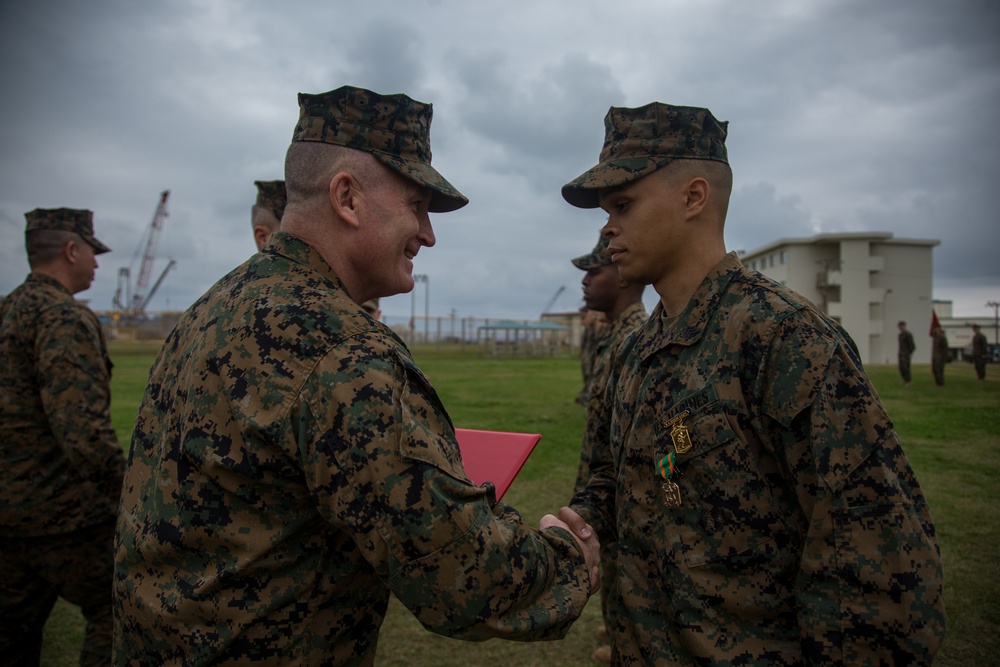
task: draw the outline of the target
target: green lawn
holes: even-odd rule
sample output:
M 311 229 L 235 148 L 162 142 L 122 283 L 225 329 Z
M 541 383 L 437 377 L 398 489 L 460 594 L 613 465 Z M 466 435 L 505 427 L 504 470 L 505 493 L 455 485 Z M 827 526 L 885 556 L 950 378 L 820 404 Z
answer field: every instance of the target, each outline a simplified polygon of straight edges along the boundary
M 929 499 L 944 555 L 949 631 L 935 665 L 960 666 L 996 664 L 1000 643 L 1000 508 L 995 490 L 1000 479 L 1000 367 L 990 366 L 986 383 L 977 382 L 970 364 L 955 363 L 948 365 L 946 388 L 933 388 L 929 366 L 915 366 L 913 387 L 903 388 L 894 367 L 875 366 L 868 368 L 902 439 L 911 462 Z M 415 356 L 460 427 L 542 432 L 542 441 L 504 499 L 533 522 L 568 501 L 574 479 L 584 415 L 583 408 L 573 402 L 580 385 L 579 365 L 575 359 L 499 359 L 417 348 Z M 429 667 L 507 665 L 552 667 L 589 664 L 589 655 L 597 644 L 593 633 L 600 619 L 597 598 L 593 598 L 581 619 L 562 642 L 527 644 L 495 640 L 470 644 L 426 633 L 399 604 L 392 605 L 381 636 L 377 662 L 378 666 Z M 113 417 L 119 435 L 125 443 L 156 348 L 151 343 L 114 346 Z M 61 601 L 46 628 L 45 665 L 75 665 L 83 626 L 78 610 Z

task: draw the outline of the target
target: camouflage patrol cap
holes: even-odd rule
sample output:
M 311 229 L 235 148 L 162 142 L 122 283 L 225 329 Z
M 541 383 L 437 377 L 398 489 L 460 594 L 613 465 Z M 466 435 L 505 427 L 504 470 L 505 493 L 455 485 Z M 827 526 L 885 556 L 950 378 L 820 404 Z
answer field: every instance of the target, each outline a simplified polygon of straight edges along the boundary
M 403 94 L 383 95 L 364 89 L 348 86 L 320 94 L 299 94 L 300 116 L 293 137 L 293 142 L 302 141 L 320 142 L 348 147 L 372 153 L 379 161 L 409 179 L 433 191 L 429 209 L 433 213 L 457 210 L 469 202 L 463 195 L 432 167 L 429 133 L 432 116 L 432 105 L 419 102 Z
M 585 271 L 613 264 L 610 253 L 608 249 L 610 238 L 601 235 L 596 245 L 591 253 L 576 258 L 570 261 L 578 268 Z
M 637 180 L 655 171 L 674 159 L 695 159 L 719 161 L 729 164 L 725 144 L 728 122 L 717 120 L 707 108 L 677 106 L 655 102 L 638 108 L 611 107 L 605 118 L 606 137 L 599 159 L 599 164 L 564 186 L 561 191 L 564 198 L 571 205 L 582 208 L 598 208 L 598 190 L 623 185 Z
M 74 232 L 83 238 L 94 250 L 94 254 L 102 254 L 112 250 L 95 238 L 93 231 L 93 211 L 81 209 L 58 208 L 60 209 L 36 209 L 25 214 L 27 223 L 25 233 L 41 230 L 53 230 Z
M 285 185 L 285 181 L 281 180 L 273 181 L 253 181 L 258 190 L 257 198 L 255 204 L 259 207 L 267 209 L 273 212 L 276 218 L 280 221 L 283 215 L 287 202 L 287 198 Z

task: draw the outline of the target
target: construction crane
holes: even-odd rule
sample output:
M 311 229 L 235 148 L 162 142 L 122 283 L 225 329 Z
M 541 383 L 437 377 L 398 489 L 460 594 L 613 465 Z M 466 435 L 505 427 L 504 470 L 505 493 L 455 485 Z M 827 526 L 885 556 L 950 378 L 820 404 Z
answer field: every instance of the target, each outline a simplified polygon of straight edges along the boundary
M 152 287 L 148 289 L 157 241 L 167 215 L 167 201 L 170 193 L 167 189 L 161 193 L 159 202 L 150 225 L 132 260 L 132 265 L 136 261 L 140 248 L 144 248 L 139 274 L 134 286 L 130 285 L 131 267 L 123 267 L 119 269 L 117 290 L 113 302 L 116 309 L 125 312 L 126 317 L 130 318 L 141 316 L 168 272 L 177 263 L 172 258 Z
M 560 286 L 553 296 L 545 306 L 542 311 L 542 315 L 548 313 L 558 298 L 565 289 L 565 286 Z

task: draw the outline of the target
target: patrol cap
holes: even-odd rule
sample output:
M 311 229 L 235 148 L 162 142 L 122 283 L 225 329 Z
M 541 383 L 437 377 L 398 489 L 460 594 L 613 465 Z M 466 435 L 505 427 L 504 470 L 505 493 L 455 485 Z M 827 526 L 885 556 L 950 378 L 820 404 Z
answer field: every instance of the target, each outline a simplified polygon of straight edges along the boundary
M 102 254 L 112 250 L 95 238 L 93 231 L 93 211 L 81 209 L 58 208 L 60 209 L 36 209 L 25 214 L 27 223 L 25 233 L 40 230 L 53 230 L 74 232 L 83 238 L 87 243 L 93 247 L 95 254 Z
M 613 264 L 610 253 L 608 249 L 610 238 L 601 235 L 596 245 L 591 253 L 576 258 L 570 261 L 578 268 L 585 271 Z
M 382 95 L 362 88 L 345 86 L 319 95 L 299 93 L 300 117 L 293 136 L 293 142 L 304 141 L 320 142 L 348 147 L 372 153 L 383 164 L 432 191 L 429 211 L 446 212 L 456 210 L 468 203 L 468 199 L 432 167 L 429 132 L 432 116 L 432 105 L 419 102 L 403 94 Z
M 655 102 L 638 108 L 611 107 L 604 120 L 606 132 L 604 144 L 597 165 L 561 188 L 562 196 L 571 205 L 582 208 L 598 208 L 598 190 L 623 185 L 637 180 L 655 171 L 675 159 L 697 159 L 719 161 L 729 164 L 725 144 L 728 121 L 718 121 L 707 108 L 678 106 Z
M 256 202 L 256 206 L 267 209 L 273 212 L 277 219 L 280 221 L 283 215 L 287 202 L 287 196 L 284 180 L 276 180 L 272 181 L 253 181 L 258 190 Z

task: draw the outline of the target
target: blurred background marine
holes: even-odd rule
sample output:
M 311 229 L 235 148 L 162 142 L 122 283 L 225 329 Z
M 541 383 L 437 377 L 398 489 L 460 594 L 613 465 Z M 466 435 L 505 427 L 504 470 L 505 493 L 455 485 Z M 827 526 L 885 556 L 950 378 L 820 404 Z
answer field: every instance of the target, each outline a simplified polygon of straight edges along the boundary
M 0 471 L 0 665 L 38 665 L 40 657 L 43 627 L 58 597 L 80 607 L 86 623 L 80 665 L 107 665 L 111 658 L 113 537 L 125 458 L 111 423 L 110 404 L 111 365 L 100 323 L 92 310 L 72 296 L 91 287 L 98 264 L 95 257 L 110 250 L 93 235 L 93 213 L 87 209 L 36 209 L 26 214 L 25 244 L 31 273 L 0 305 Z
M 590 253 L 571 260 L 573 265 L 585 272 L 581 282 L 587 313 L 599 313 L 606 323 L 602 335 L 595 339 L 590 381 L 586 398 L 587 416 L 581 447 L 578 473 L 574 491 L 578 492 L 586 487 L 590 474 L 590 464 L 596 448 L 607 448 L 607 442 L 600 440 L 597 421 L 600 416 L 615 353 L 623 340 L 646 321 L 647 315 L 642 300 L 645 285 L 629 283 L 621 278 L 608 250 L 609 237 L 601 236 Z M 613 540 L 601 543 L 601 605 L 603 622 L 596 635 L 603 642 L 594 652 L 592 657 L 597 662 L 611 664 L 611 648 L 607 641 L 607 625 L 614 616 L 624 613 L 624 609 L 615 606 L 614 588 L 616 584 L 617 558 L 617 545 Z

